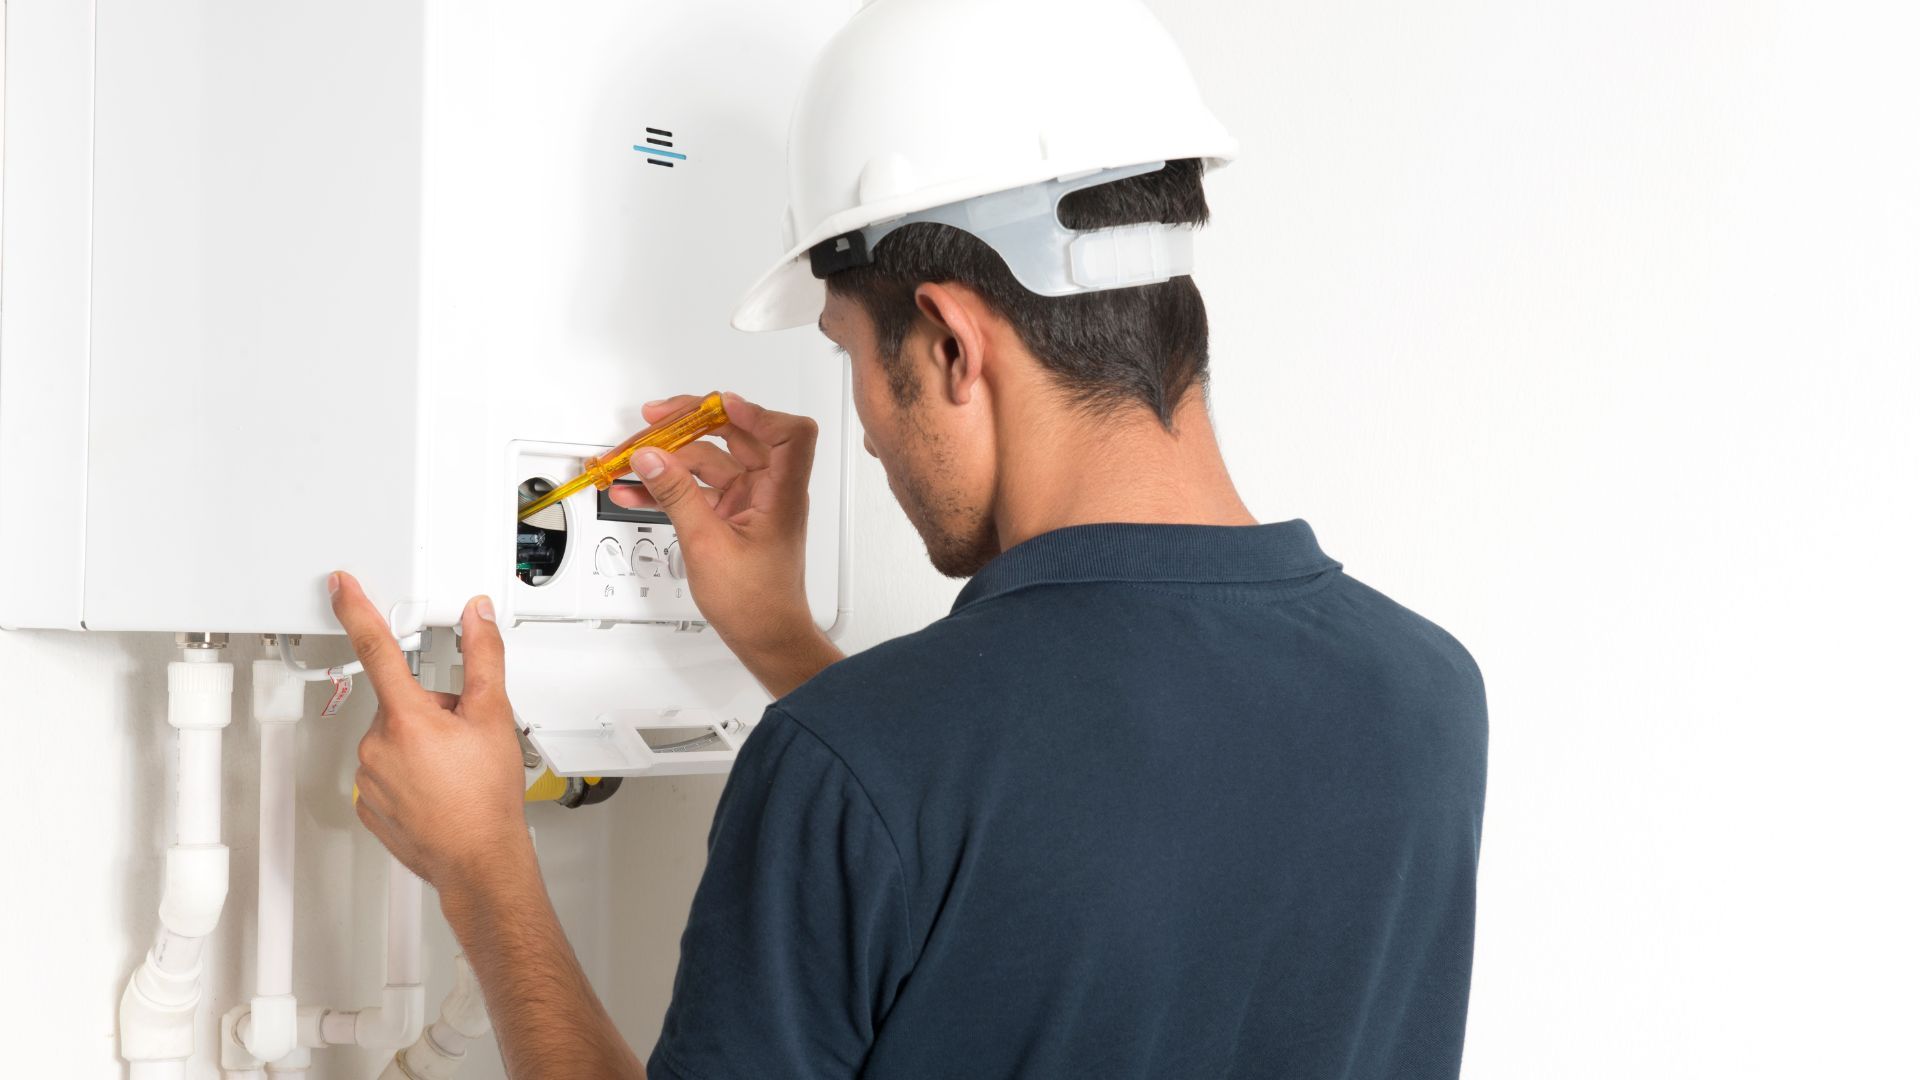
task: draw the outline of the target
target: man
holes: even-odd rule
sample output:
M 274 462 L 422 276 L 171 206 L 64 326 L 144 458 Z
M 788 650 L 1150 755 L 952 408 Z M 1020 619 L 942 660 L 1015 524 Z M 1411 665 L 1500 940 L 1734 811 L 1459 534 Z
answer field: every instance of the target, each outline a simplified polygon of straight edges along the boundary
M 940 571 L 970 579 L 949 615 L 920 632 L 844 659 L 811 622 L 800 581 L 814 424 L 731 397 L 724 442 L 637 456 L 633 469 L 676 526 L 700 611 L 775 699 L 741 753 L 717 811 L 662 1038 L 644 1071 L 599 1004 L 553 916 L 523 824 L 520 763 L 490 604 L 477 597 L 463 619 L 467 687 L 459 699 L 417 688 L 376 610 L 347 574 L 330 577 L 335 608 L 374 680 L 382 708 L 361 748 L 360 816 L 391 850 L 431 884 L 481 980 L 510 1075 L 524 1077 L 1211 1077 L 1412 1078 L 1457 1076 L 1467 996 L 1485 749 L 1485 701 L 1475 663 L 1447 633 L 1344 574 L 1301 521 L 1257 525 L 1226 471 L 1206 413 L 1207 325 L 1185 238 L 1208 215 L 1200 177 L 1233 153 L 1163 32 L 1130 2 L 1022 0 L 1015 27 L 990 17 L 1012 0 L 881 0 L 835 38 L 802 99 L 792 137 L 794 250 L 749 296 L 735 322 L 761 329 L 812 321 L 848 355 L 865 438 Z M 991 41 L 995 71 L 904 111 L 886 89 L 929 56 L 968 56 Z M 1032 114 L 1051 125 L 1040 140 L 993 141 Z M 649 404 L 652 419 L 685 402 Z

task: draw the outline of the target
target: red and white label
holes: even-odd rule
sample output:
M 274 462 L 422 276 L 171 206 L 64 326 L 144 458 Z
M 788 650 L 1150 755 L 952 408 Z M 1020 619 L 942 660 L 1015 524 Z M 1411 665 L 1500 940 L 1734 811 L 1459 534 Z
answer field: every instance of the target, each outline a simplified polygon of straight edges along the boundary
M 353 684 L 352 676 L 344 673 L 343 665 L 327 668 L 327 674 L 334 686 L 333 694 L 321 712 L 322 717 L 334 716 L 350 695 Z

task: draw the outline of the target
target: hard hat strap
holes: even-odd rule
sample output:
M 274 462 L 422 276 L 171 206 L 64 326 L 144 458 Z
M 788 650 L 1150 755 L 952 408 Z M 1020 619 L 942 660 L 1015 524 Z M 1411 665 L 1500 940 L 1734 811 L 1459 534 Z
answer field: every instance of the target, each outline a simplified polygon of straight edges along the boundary
M 907 225 L 922 222 L 945 224 L 966 231 L 997 251 L 1021 286 L 1041 296 L 1058 296 L 1148 284 L 1191 273 L 1193 265 L 1192 225 L 1145 223 L 1093 230 L 1071 230 L 1058 221 L 1058 203 L 1071 192 L 1159 170 L 1165 163 L 1158 161 L 1050 180 L 917 211 L 833 237 L 809 249 L 811 268 L 816 278 L 873 262 L 872 252 L 888 234 Z

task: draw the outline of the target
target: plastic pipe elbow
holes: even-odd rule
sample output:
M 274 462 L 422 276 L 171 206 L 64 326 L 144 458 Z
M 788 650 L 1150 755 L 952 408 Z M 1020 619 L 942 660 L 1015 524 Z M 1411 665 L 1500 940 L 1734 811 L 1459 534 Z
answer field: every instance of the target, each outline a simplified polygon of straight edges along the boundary
M 268 1080 L 305 1077 L 311 1066 L 311 1051 L 305 1047 L 296 1047 L 285 1056 L 267 1065 L 265 1070 Z
M 251 709 L 254 720 L 261 723 L 295 723 L 303 718 L 306 681 L 278 659 L 255 659 L 252 669 L 252 692 Z
M 379 1080 L 452 1080 L 466 1057 L 467 1038 L 440 1020 L 429 1026 L 414 1043 L 394 1056 L 380 1075 Z
M 419 1038 L 425 1024 L 425 988 L 421 984 L 387 985 L 383 990 L 381 1006 L 361 1010 L 354 1016 L 354 1044 L 366 1048 L 395 1050 L 406 1046 Z
M 250 1055 L 264 1062 L 277 1063 L 299 1049 L 297 1001 L 291 994 L 254 997 L 245 1017 L 241 1018 L 237 1026 L 238 1037 Z
M 194 1017 L 201 996 L 198 981 L 200 962 L 197 951 L 189 950 L 189 966 L 170 972 L 151 950 L 128 979 L 119 1008 L 120 1053 L 129 1062 L 183 1061 L 191 1055 L 194 1041 Z M 168 849 L 159 918 L 166 932 L 181 938 L 203 939 L 216 928 L 227 890 L 228 850 L 221 844 Z
M 228 849 L 222 843 L 171 847 L 166 854 L 162 895 L 159 908 L 159 920 L 167 930 L 182 937 L 202 938 L 210 935 L 217 926 L 227 893 L 229 868 Z
M 250 1006 L 243 1004 L 234 1007 L 222 1016 L 220 1024 L 220 1044 L 219 1061 L 222 1080 L 264 1080 L 264 1063 L 255 1057 L 242 1042 L 241 1029 L 250 1016 Z
M 465 1058 L 467 1043 L 488 1034 L 490 1026 L 479 984 L 463 954 L 455 954 L 456 972 L 454 985 L 442 1003 L 439 1017 L 410 1046 L 396 1054 L 381 1074 L 380 1080 L 451 1080 Z
M 490 1030 L 490 1020 L 486 1012 L 484 998 L 477 978 L 462 954 L 455 954 L 456 969 L 454 985 L 441 1005 L 439 1020 L 470 1040 L 485 1036 Z
M 390 1059 L 377 1080 L 452 1080 L 466 1056 L 463 1049 L 450 1049 L 439 1046 L 432 1035 L 433 1028 L 429 1028 L 417 1041 Z
M 193 1051 L 196 1013 L 200 998 L 197 980 L 189 978 L 182 982 L 164 978 L 156 983 L 149 963 L 143 963 L 128 980 L 119 1005 L 119 1055 L 136 1066 L 177 1063 L 182 1067 Z M 173 993 L 183 994 L 178 998 L 170 998 Z

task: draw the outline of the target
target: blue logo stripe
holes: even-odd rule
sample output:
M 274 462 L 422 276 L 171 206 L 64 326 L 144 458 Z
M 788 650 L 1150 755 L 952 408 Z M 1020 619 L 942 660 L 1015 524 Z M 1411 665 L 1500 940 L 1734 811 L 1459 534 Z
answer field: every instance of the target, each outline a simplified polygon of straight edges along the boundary
M 639 145 L 632 146 L 635 151 L 682 160 L 686 160 L 686 154 Z

